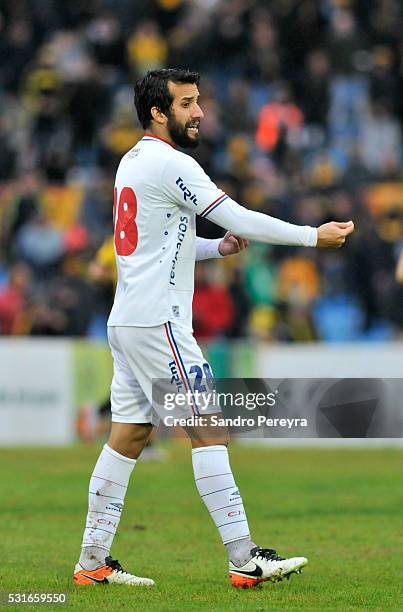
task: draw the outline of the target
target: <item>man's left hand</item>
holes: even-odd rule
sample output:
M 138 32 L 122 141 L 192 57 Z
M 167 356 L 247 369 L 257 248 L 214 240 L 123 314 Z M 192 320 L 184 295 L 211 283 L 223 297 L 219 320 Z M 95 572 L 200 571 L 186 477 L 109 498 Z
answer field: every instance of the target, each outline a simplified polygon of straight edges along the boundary
M 218 250 L 221 255 L 224 256 L 236 254 L 243 250 L 249 246 L 249 240 L 236 236 L 232 234 L 228 231 L 223 238 L 219 244 Z

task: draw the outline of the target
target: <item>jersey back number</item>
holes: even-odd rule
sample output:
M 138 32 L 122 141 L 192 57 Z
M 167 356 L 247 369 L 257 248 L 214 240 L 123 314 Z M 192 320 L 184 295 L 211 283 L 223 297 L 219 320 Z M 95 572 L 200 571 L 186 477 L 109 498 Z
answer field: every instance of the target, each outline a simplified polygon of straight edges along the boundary
M 121 256 L 128 256 L 133 254 L 137 247 L 138 241 L 138 228 L 136 223 L 137 207 L 137 199 L 134 190 L 130 187 L 122 187 L 119 198 L 116 186 L 114 192 L 114 218 L 115 234 L 114 234 L 116 253 Z

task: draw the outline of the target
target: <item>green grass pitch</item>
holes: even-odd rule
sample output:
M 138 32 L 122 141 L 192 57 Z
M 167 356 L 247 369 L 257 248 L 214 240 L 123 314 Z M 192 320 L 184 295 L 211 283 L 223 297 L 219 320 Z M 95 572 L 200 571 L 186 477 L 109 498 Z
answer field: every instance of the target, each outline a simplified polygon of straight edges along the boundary
M 188 444 L 183 441 L 167 447 L 171 458 L 165 463 L 138 463 L 133 474 L 119 531 L 112 552 L 129 571 L 154 578 L 157 586 L 151 589 L 110 586 L 78 587 L 72 584 L 71 574 L 79 552 L 86 511 L 87 485 L 100 446 L 77 446 L 66 449 L 4 449 L 0 451 L 1 478 L 0 483 L 1 549 L 0 591 L 69 592 L 69 609 L 86 610 L 272 610 L 403 610 L 403 494 L 402 479 L 403 451 L 398 449 L 284 449 L 249 448 L 233 445 L 231 452 L 232 467 L 243 497 L 254 539 L 259 545 L 276 548 L 284 555 L 306 555 L 310 561 L 303 574 L 277 584 L 265 583 L 261 588 L 239 591 L 230 586 L 227 576 L 227 558 L 213 523 L 199 498 L 193 480 Z M 42 606 L 23 605 L 17 609 L 47 609 Z M 46 606 L 59 610 L 65 606 Z

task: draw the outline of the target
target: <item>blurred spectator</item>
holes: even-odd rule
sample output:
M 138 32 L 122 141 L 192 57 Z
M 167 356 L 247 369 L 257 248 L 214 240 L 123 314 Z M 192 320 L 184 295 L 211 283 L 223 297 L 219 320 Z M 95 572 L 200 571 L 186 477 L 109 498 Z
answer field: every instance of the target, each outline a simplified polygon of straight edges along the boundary
M 18 189 L 9 203 L 4 230 L 3 242 L 5 250 L 11 259 L 15 252 L 15 239 L 19 232 L 19 230 L 32 220 L 37 215 L 40 210 L 41 204 L 41 184 L 38 175 L 32 172 L 29 172 L 20 177 Z
M 276 15 L 282 43 L 284 51 L 286 70 L 289 74 L 294 75 L 305 62 L 307 54 L 313 50 L 324 46 L 325 41 L 326 23 L 326 19 L 329 15 L 325 9 L 329 10 L 328 3 L 321 3 L 314 0 L 292 0 L 288 2 L 272 3 L 272 10 Z
M 341 294 L 334 296 L 325 296 L 319 299 L 315 306 L 313 313 L 314 322 L 319 334 L 320 338 L 328 342 L 336 342 L 355 341 L 359 339 L 363 325 L 362 312 L 356 300 L 351 296 Z
M 114 177 L 108 174 L 98 172 L 89 178 L 85 189 L 83 185 L 83 193 L 82 204 L 77 219 L 85 226 L 92 242 L 97 248 L 106 236 L 110 236 L 112 229 L 111 200 L 114 186 Z
M 244 79 L 237 78 L 230 81 L 228 87 L 228 104 L 232 112 L 223 114 L 223 122 L 230 132 L 234 131 L 238 132 L 242 132 L 249 135 L 254 129 L 255 121 L 250 108 L 249 102 L 251 93 L 248 81 Z
M 7 24 L 1 14 L 0 23 L 0 87 L 6 90 L 17 91 L 19 84 L 19 76 L 33 56 L 35 48 L 35 42 L 33 32 L 33 24 L 28 20 L 21 17 L 14 20 Z
M 63 261 L 60 276 L 55 277 L 46 285 L 46 291 L 42 291 L 33 296 L 26 311 L 25 324 L 28 332 L 32 335 L 84 336 L 88 332 L 94 307 L 94 291 L 85 276 L 85 270 L 80 259 L 76 255 L 66 257 Z
M 290 89 L 285 83 L 277 86 L 273 101 L 270 102 L 261 109 L 257 125 L 256 140 L 257 145 L 264 151 L 275 155 L 280 164 L 284 157 L 284 152 L 288 147 L 296 143 L 300 134 L 304 119 L 301 111 L 296 104 L 292 102 Z
M 215 337 L 225 335 L 230 329 L 233 323 L 235 314 L 231 295 L 228 289 L 222 281 L 218 278 L 210 278 L 212 270 L 208 263 L 199 262 L 196 269 L 195 282 L 195 289 L 193 303 L 193 323 L 195 336 L 200 340 L 208 340 Z
M 91 337 L 100 337 L 105 338 L 107 321 L 113 302 L 117 279 L 117 272 L 115 260 L 114 245 L 114 236 L 112 235 L 105 240 L 88 267 L 88 277 L 93 284 L 95 313 L 94 311 L 91 322 L 90 333 Z
M 98 64 L 104 69 L 108 67 L 113 67 L 122 71 L 125 67 L 125 58 L 126 60 L 125 48 L 121 25 L 116 16 L 111 12 L 104 12 L 92 18 L 87 27 L 86 32 L 88 39 L 92 46 L 92 50 Z
M 314 262 L 309 260 L 306 256 L 299 255 L 284 259 L 280 264 L 278 274 L 278 297 L 283 301 L 298 305 L 307 305 L 317 297 L 319 293 L 319 276 Z
M 392 112 L 396 112 L 399 107 L 399 83 L 394 74 L 394 64 L 395 60 L 393 52 L 391 48 L 383 45 L 377 45 L 372 50 L 372 61 L 373 65 L 370 76 L 370 89 L 371 97 L 374 102 L 387 100 L 387 101 Z
M 138 26 L 129 39 L 127 44 L 128 62 L 133 74 L 137 75 L 141 75 L 145 73 L 149 70 L 153 70 L 163 67 L 167 53 L 167 45 L 165 40 L 161 35 L 155 22 L 149 21 Z
M 2 146 L 0 150 L 0 181 L 3 181 L 14 175 L 16 163 L 16 152 L 12 144 L 10 132 L 11 131 L 4 112 L 0 102 L 0 141 L 2 142 Z
M 252 304 L 274 304 L 276 297 L 276 273 L 274 266 L 270 265 L 268 254 L 268 248 L 264 245 L 252 245 L 249 249 L 245 272 L 245 287 Z
M 331 14 L 330 23 L 330 29 L 327 40 L 327 48 L 332 61 L 333 70 L 337 74 L 348 75 L 354 72 L 357 67 L 357 62 L 359 58 L 359 53 L 365 46 L 365 38 L 360 31 L 353 10 L 347 4 L 345 7 L 336 8 Z
M 305 63 L 305 69 L 297 83 L 298 95 L 303 113 L 307 124 L 317 124 L 324 128 L 327 122 L 329 107 L 329 90 L 331 74 L 329 58 L 328 54 L 322 49 L 315 49 L 308 54 Z
M 108 116 L 112 102 L 111 93 L 103 81 L 107 75 L 107 68 L 102 66 L 102 70 L 91 61 L 87 61 L 86 69 L 79 79 L 70 82 L 68 94 L 66 98 L 66 113 L 71 123 L 72 140 L 71 144 L 75 161 L 79 166 L 92 166 L 96 160 L 97 128 Z
M 31 286 L 31 273 L 29 267 L 22 263 L 16 263 L 10 268 L 9 280 L 6 286 L 0 289 L 0 335 L 9 335 L 17 332 L 15 325 L 19 316 L 23 313 Z
M 273 330 L 273 336 L 277 341 L 290 342 L 311 342 L 318 339 L 317 332 L 312 318 L 311 305 L 278 303 L 279 320 Z
M 260 340 L 269 341 L 274 339 L 272 331 L 276 323 L 277 316 L 274 308 L 266 305 L 259 305 L 254 307 L 251 311 L 248 323 L 248 332 L 251 337 Z
M 53 227 L 45 218 L 42 213 L 38 211 L 19 231 L 16 237 L 16 246 L 21 258 L 31 265 L 37 275 L 41 277 L 50 275 L 54 270 L 59 262 L 64 252 L 63 235 L 61 231 Z
M 279 79 L 281 74 L 281 65 L 282 61 L 280 48 L 278 44 L 277 33 L 269 13 L 263 9 L 256 9 L 252 16 L 250 30 L 250 38 L 248 47 L 247 62 L 247 72 L 248 76 L 264 82 Z
M 396 268 L 396 278 L 397 282 L 402 284 L 403 282 L 403 247 L 400 251 Z
M 84 2 L 0 2 L 0 129 L 1 333 L 43 335 L 89 335 L 103 338 L 113 290 L 111 280 L 101 283 L 101 271 L 111 273 L 113 260 L 112 216 L 113 180 L 120 157 L 143 136 L 133 108 L 133 80 L 148 69 L 170 65 L 194 68 L 201 71 L 202 143 L 193 153 L 222 191 L 249 207 L 295 223 L 317 225 L 332 219 L 354 218 L 356 231 L 346 248 L 331 254 L 252 244 L 244 256 L 227 266 L 220 262 L 198 263 L 195 299 L 195 332 L 204 338 L 251 336 L 267 340 L 291 341 L 375 339 L 397 337 L 403 330 L 402 290 L 395 277 L 403 236 L 402 130 L 403 120 L 403 38 L 402 34 L 403 4 L 398 0 L 377 0 L 371 3 L 342 0 L 291 0 L 268 3 L 257 0 L 88 0 Z M 223 231 L 206 220 L 197 219 L 198 235 L 220 237 Z
M 403 18 L 403 8 L 401 2 L 398 0 L 378 0 L 370 6 L 370 25 L 376 40 L 389 43 L 389 44 L 399 40 L 401 37 L 401 30 L 400 26 Z
M 38 166 L 45 171 L 49 180 L 64 180 L 68 166 L 71 161 L 72 133 L 72 125 L 65 111 L 65 101 L 63 95 L 63 84 L 61 76 L 53 65 L 48 64 L 48 57 L 43 64 L 34 65 L 26 75 L 24 83 L 24 96 L 25 102 L 31 112 L 31 139 L 32 155 L 37 161 Z
M 249 0 L 231 0 L 215 2 L 212 7 L 213 12 L 211 46 L 214 50 L 214 58 L 219 57 L 223 66 L 220 71 L 221 75 L 225 78 L 225 73 L 224 66 L 228 69 L 233 69 L 243 58 L 247 47 L 248 35 L 248 30 L 246 26 L 253 2 Z
M 382 102 L 378 100 L 372 104 L 369 114 L 361 119 L 361 155 L 362 161 L 366 168 L 375 174 L 383 176 L 394 175 L 399 168 L 402 161 L 402 138 L 400 125 L 388 110 L 386 101 Z
M 227 336 L 231 338 L 243 337 L 247 335 L 247 321 L 250 309 L 250 300 L 244 286 L 242 275 L 242 270 L 239 268 L 234 268 L 230 277 L 228 287 L 231 298 L 233 304 L 234 314 L 231 326 L 227 329 Z
M 64 331 L 66 324 L 66 317 L 62 311 L 47 303 L 46 299 L 42 298 L 39 296 L 35 296 L 31 301 L 26 312 L 25 323 L 25 333 L 35 336 L 57 336 L 64 335 Z

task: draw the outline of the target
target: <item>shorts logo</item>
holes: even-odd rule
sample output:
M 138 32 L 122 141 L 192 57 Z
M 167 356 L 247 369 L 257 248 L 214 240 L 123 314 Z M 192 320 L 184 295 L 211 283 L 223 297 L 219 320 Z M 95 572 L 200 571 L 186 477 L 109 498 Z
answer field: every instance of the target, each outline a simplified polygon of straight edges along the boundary
M 179 307 L 178 305 L 173 305 L 172 308 L 172 313 L 174 317 L 178 318 L 180 316 L 180 312 Z
M 197 207 L 197 200 L 196 195 L 191 193 L 191 192 L 188 188 L 184 183 L 182 178 L 178 177 L 176 181 L 176 183 L 183 193 L 183 197 L 186 202 L 189 198 L 189 201 L 193 202 Z
M 170 363 L 169 361 L 168 367 L 170 368 L 171 374 L 171 385 L 175 383 L 176 383 L 177 391 L 180 392 L 183 386 L 183 382 L 178 373 L 177 367 L 175 361 L 171 361 Z

